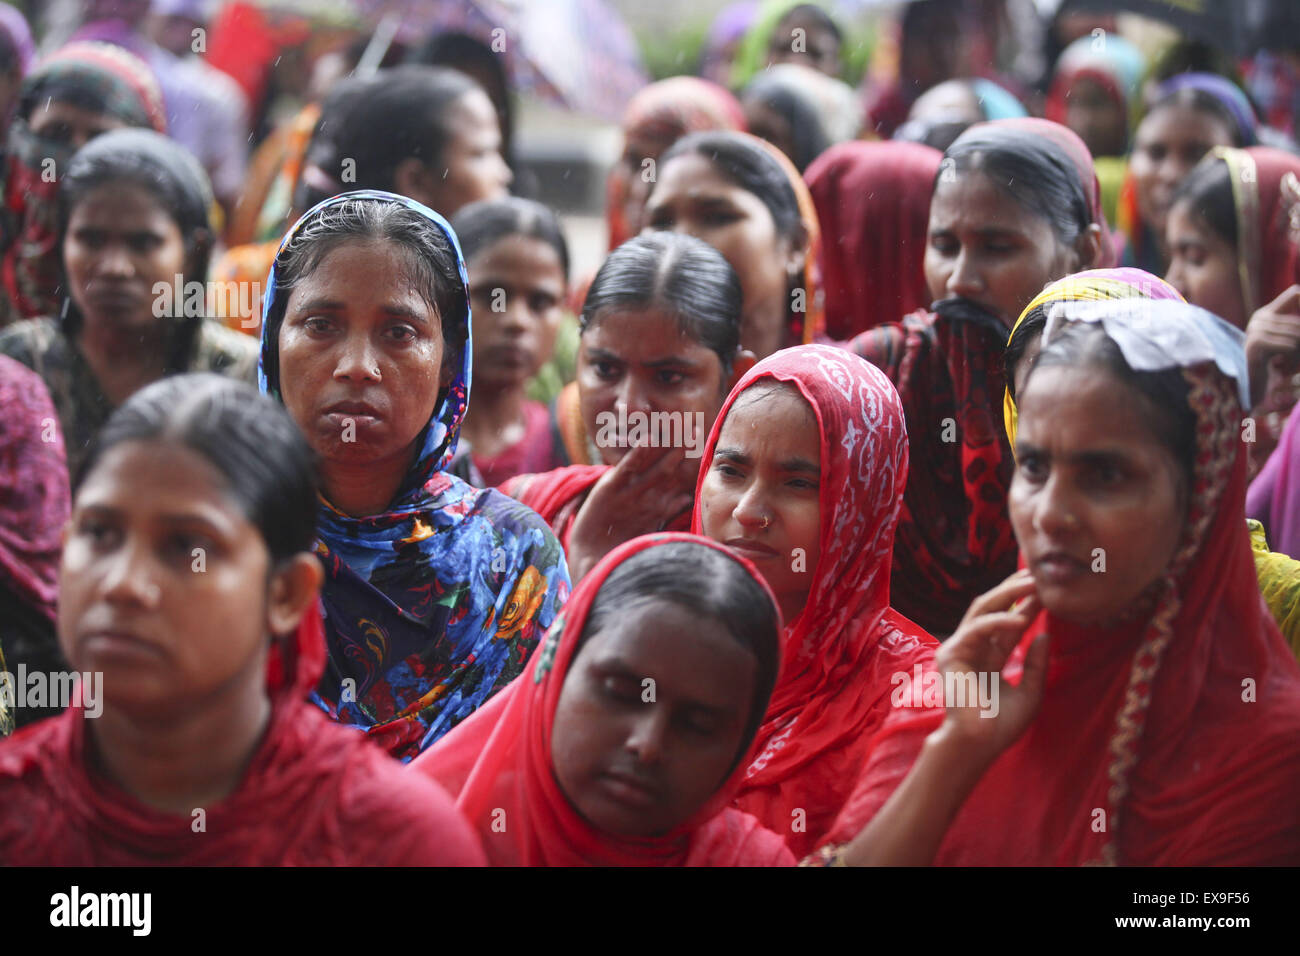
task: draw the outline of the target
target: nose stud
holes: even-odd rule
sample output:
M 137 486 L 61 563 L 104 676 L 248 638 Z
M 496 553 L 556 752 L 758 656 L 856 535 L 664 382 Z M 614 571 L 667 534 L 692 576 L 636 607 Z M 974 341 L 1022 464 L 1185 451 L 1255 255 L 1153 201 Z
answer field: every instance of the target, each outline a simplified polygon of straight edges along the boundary
M 761 530 L 766 530 L 771 523 L 771 516 L 765 515 L 760 526 Z

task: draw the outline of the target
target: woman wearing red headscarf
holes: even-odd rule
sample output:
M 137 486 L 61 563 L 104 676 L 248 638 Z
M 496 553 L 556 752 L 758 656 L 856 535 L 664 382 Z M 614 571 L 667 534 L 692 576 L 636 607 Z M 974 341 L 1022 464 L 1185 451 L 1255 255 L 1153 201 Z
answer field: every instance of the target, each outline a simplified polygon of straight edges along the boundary
M 7 667 L 0 664 L 0 671 L 14 672 L 21 663 L 29 672 L 59 670 L 62 666 L 54 627 L 58 592 L 57 571 L 61 548 L 60 535 L 69 513 L 69 488 L 64 441 L 53 402 L 38 374 L 6 356 L 0 356 L 0 482 L 6 490 L 0 496 L 0 619 L 6 623 L 0 638 L 0 651 L 7 653 Z M 16 715 L 20 725 L 57 712 L 58 708 L 25 708 Z
M 1114 256 L 1089 155 L 1079 138 L 1062 126 L 1044 120 L 1020 118 L 977 124 L 961 135 L 943 156 L 932 196 L 924 273 L 936 308 L 858 335 L 847 347 L 882 369 L 899 391 L 906 414 L 912 466 L 895 543 L 892 599 L 898 610 L 940 638 L 952 634 L 972 600 L 1016 569 L 1016 550 L 1005 503 L 1014 461 L 1000 422 L 1002 356 L 1013 321 L 1046 284 L 1083 269 L 1113 266 Z
M 1300 217 L 1293 221 L 1300 198 L 1300 156 L 1268 147 L 1234 148 L 1216 146 L 1179 186 L 1169 207 L 1165 240 L 1171 257 L 1167 279 L 1191 302 L 1246 330 L 1246 350 L 1254 403 L 1251 414 L 1257 425 L 1251 450 L 1251 475 L 1258 474 L 1273 451 L 1298 396 L 1291 377 L 1300 369 L 1296 356 L 1300 353 L 1300 304 L 1300 252 L 1296 240 L 1300 233 Z
M 775 593 L 786 621 L 781 677 L 758 734 L 759 746 L 734 803 L 783 836 L 797 857 L 813 849 L 838 813 L 878 726 L 886 718 L 896 675 L 932 666 L 934 638 L 890 607 L 890 563 L 902 489 L 908 478 L 908 440 L 897 394 L 879 370 L 836 347 L 813 345 L 784 350 L 754 366 L 732 391 L 711 432 L 701 468 L 692 527 L 752 561 Z
M 146 63 L 124 49 L 100 42 L 75 42 L 58 49 L 25 79 L 9 135 L 3 171 L 3 214 L 0 218 L 4 296 L 0 298 L 0 327 L 23 318 L 56 315 L 59 307 L 60 261 L 57 199 L 58 185 L 75 152 L 100 133 L 119 127 L 143 127 L 166 133 L 166 113 L 156 78 Z
M 310 450 L 287 413 L 245 385 L 208 374 L 167 378 L 138 392 L 109 419 L 84 467 L 61 560 L 58 631 L 63 652 L 82 677 L 67 710 L 0 743 L 0 865 L 471 865 L 483 862 L 482 848 L 443 790 L 404 771 L 362 736 L 332 723 L 306 700 L 325 668 L 325 646 L 317 599 L 323 572 L 312 550 L 317 497 Z
M 1018 462 L 1009 508 L 1027 568 L 976 602 L 958 632 L 999 631 L 1004 648 L 1020 642 L 1002 676 L 1017 682 L 1027 650 L 1043 632 L 1051 636 L 1042 706 L 1025 733 L 993 761 L 954 817 L 933 861 L 944 865 L 1259 865 L 1300 863 L 1300 670 L 1262 602 L 1243 515 L 1247 452 L 1239 437 L 1247 382 L 1241 334 L 1208 312 L 1180 302 L 1133 300 L 1058 305 L 1019 397 Z M 830 834 L 832 844 L 852 838 L 902 782 L 946 713 L 942 705 L 896 711 L 887 721 L 852 797 Z M 1040 609 L 1029 627 L 1013 611 L 1025 601 Z
M 456 793 L 458 809 L 476 826 L 490 861 L 496 865 L 555 866 L 593 865 L 730 866 L 792 865 L 795 859 L 779 838 L 748 814 L 728 806 L 746 770 L 780 662 L 780 616 L 771 593 L 748 562 L 709 540 L 686 534 L 656 534 L 635 539 L 613 550 L 577 587 L 525 673 L 410 765 Z
M 939 151 L 917 143 L 888 142 L 849 142 L 832 146 L 810 165 L 805 175 L 824 237 L 820 259 L 825 295 L 825 333 L 833 340 L 845 340 L 931 303 L 923 266 L 931 195 L 942 155 Z

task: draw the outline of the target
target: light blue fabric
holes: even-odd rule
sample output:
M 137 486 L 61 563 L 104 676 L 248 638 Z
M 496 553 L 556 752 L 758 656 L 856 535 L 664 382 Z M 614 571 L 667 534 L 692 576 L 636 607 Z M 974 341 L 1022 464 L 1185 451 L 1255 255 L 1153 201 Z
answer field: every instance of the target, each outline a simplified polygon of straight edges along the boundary
M 1062 323 L 1077 322 L 1100 323 L 1108 336 L 1116 343 L 1128 364 L 1136 371 L 1160 371 L 1171 368 L 1182 368 L 1213 361 L 1222 373 L 1237 384 L 1242 410 L 1251 409 L 1248 371 L 1244 349 L 1244 332 L 1204 309 L 1184 302 L 1135 298 L 1110 301 L 1071 301 L 1055 303 L 1049 309 L 1043 336 L 1044 347 L 1049 344 Z

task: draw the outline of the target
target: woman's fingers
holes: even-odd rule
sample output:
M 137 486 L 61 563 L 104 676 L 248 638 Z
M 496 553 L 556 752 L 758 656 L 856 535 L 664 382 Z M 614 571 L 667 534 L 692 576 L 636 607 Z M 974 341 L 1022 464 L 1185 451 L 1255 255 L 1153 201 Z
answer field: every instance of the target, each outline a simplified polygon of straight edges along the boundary
M 1014 573 L 994 588 L 973 600 L 963 620 L 962 626 L 979 616 L 995 611 L 1004 610 L 1010 607 L 1018 600 L 1033 592 L 1035 587 L 1032 576 L 1026 568 Z
M 1293 284 L 1260 310 L 1262 312 L 1280 313 L 1294 315 L 1300 315 L 1300 284 Z

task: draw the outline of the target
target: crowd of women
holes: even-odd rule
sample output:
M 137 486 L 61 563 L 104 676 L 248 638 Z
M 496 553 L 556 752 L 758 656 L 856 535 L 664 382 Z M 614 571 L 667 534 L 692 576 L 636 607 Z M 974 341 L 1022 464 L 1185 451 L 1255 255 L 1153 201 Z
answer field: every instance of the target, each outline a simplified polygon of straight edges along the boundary
M 1300 375 L 1300 158 L 1283 111 L 1260 108 L 1213 58 L 1183 47 L 1150 62 L 1118 34 L 1061 37 L 1039 99 L 990 70 L 941 75 L 925 57 L 978 3 L 920 0 L 903 16 L 899 78 L 865 103 L 839 76 L 841 27 L 816 4 L 737 4 L 720 15 L 700 72 L 650 84 L 627 107 L 624 155 L 607 182 L 609 253 L 593 275 L 574 275 L 563 227 L 516 164 L 503 68 L 471 38 L 437 37 L 402 63 L 337 79 L 263 141 L 242 199 L 224 204 L 196 151 L 169 134 L 167 101 L 145 59 L 101 39 L 74 39 L 33 66 L 25 23 L 0 15 L 0 67 L 18 77 L 4 152 L 0 371 L 0 726 L 0 864 L 868 865 L 1252 865 L 1300 863 Z M 68 672 L 102 675 L 102 700 L 18 702 L 17 684 Z M 260 290 L 229 308 L 184 305 L 189 284 Z

